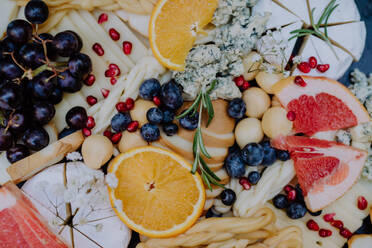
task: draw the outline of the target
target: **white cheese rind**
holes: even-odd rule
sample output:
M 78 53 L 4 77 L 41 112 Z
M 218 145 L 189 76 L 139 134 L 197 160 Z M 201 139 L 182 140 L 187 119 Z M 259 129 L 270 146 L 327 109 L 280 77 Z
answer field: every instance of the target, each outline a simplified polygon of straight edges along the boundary
M 273 0 L 275 1 L 279 4 L 286 8 L 286 9 L 290 11 L 306 23 L 309 24 L 310 24 L 310 20 L 308 8 L 307 4 L 307 0 Z

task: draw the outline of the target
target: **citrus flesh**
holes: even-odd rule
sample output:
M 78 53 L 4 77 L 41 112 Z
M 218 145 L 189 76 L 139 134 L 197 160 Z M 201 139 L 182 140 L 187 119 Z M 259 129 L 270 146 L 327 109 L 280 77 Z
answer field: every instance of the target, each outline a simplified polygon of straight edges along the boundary
M 120 219 L 132 229 L 144 235 L 151 237 L 167 237 L 176 235 L 185 231 L 192 225 L 193 225 L 202 212 L 205 200 L 205 191 L 201 178 L 197 173 L 194 175 L 190 173 L 191 165 L 179 156 L 171 152 L 158 148 L 147 146 L 148 147 L 136 148 L 118 156 L 110 163 L 109 172 L 115 175 L 118 180 L 118 185 L 114 188 L 109 187 L 109 193 L 111 202 Z

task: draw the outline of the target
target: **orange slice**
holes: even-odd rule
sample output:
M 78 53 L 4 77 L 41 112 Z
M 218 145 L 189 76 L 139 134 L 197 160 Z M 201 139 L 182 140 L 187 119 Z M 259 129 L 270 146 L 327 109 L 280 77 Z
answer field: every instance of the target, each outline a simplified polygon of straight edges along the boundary
M 175 70 L 183 70 L 185 66 L 185 61 L 188 53 L 192 47 L 198 33 L 202 33 L 205 26 L 211 22 L 214 13 L 218 5 L 218 0 L 159 0 L 152 13 L 149 28 L 149 40 L 154 56 L 166 67 Z
M 184 232 L 193 225 L 200 216 L 202 212 L 205 200 L 205 190 L 201 179 L 199 175 L 190 173 L 191 165 L 180 156 L 172 152 L 156 147 L 148 146 L 134 149 L 116 157 L 110 164 L 108 171 L 117 178 L 118 183 L 116 187 L 109 186 L 109 194 L 111 203 L 116 213 L 119 217 L 127 226 L 141 234 L 150 237 L 161 238 L 174 236 Z

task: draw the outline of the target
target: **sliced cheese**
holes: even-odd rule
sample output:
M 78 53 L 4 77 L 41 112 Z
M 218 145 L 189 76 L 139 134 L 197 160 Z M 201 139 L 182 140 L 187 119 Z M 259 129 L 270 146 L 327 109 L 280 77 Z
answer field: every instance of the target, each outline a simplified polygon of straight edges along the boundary
M 7 168 L 10 166 L 10 162 L 8 161 L 6 156 L 6 152 L 2 152 L 0 155 L 0 185 L 1 185 L 11 180 L 11 178 L 7 172 Z
M 149 36 L 148 30 L 149 30 L 150 15 L 146 15 L 140 14 L 130 13 L 124 10 L 118 10 L 120 11 L 116 11 L 116 14 L 123 20 L 128 22 L 130 26 L 144 36 L 147 37 Z
M 310 24 L 310 20 L 307 2 L 307 0 L 273 0 L 276 2 L 281 6 L 291 12 L 305 22 L 305 23 Z
M 17 3 L 15 1 L 9 0 L 1 0 L 0 17 L 0 38 L 4 37 L 6 35 L 6 31 L 8 23 L 14 19 L 17 15 L 18 9 Z

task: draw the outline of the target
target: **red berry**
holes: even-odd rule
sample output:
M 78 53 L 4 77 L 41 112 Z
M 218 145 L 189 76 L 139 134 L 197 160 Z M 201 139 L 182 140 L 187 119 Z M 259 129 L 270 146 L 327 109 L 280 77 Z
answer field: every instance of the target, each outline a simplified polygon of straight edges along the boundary
M 118 133 L 114 134 L 111 138 L 112 143 L 117 144 L 120 140 L 122 136 L 122 133 Z
M 317 66 L 317 70 L 322 73 L 323 73 L 329 70 L 330 66 L 329 64 L 320 64 L 318 65 Z
M 294 111 L 289 111 L 287 114 L 287 119 L 291 121 L 294 121 L 296 119 L 296 115 Z
M 110 80 L 111 85 L 115 85 L 117 83 L 117 79 L 115 77 L 111 77 Z
M 106 97 L 109 95 L 110 91 L 107 89 L 103 88 L 102 87 L 101 92 L 104 98 L 108 98 Z
M 297 65 L 297 67 L 301 72 L 305 73 L 309 73 L 311 70 L 311 68 L 308 62 L 301 62 L 301 63 Z
M 98 20 L 98 24 L 101 24 L 107 21 L 108 19 L 108 15 L 106 13 L 102 13 L 99 17 Z
M 112 39 L 112 40 L 116 41 L 120 39 L 120 34 L 116 29 L 112 28 L 109 29 L 109 34 Z
M 154 96 L 153 99 L 153 103 L 154 101 L 155 105 L 160 106 L 161 105 L 161 101 L 159 97 L 158 96 Z
M 309 58 L 309 66 L 313 69 L 315 69 L 317 66 L 317 59 L 313 56 Z
M 126 104 L 123 102 L 119 102 L 116 104 L 116 108 L 118 112 L 123 113 L 127 111 L 128 110 Z
M 292 190 L 294 190 L 294 187 L 290 185 L 286 185 L 284 188 L 284 190 L 287 194 Z
M 84 81 L 84 84 L 88 86 L 92 86 L 94 83 L 96 79 L 94 75 L 93 74 L 89 74 Z
M 333 220 L 335 221 L 331 221 L 331 225 L 336 228 L 338 229 L 342 229 L 344 225 L 342 221 L 340 220 Z
M 334 216 L 337 214 L 334 213 L 328 213 L 330 214 L 325 214 L 323 217 L 324 221 L 329 222 L 333 221 L 334 220 Z
M 127 101 L 126 99 L 125 103 L 127 110 L 131 110 L 133 109 L 135 104 L 133 99 L 131 98 L 127 98 Z
M 107 131 L 104 131 L 103 135 L 110 139 L 111 140 L 113 133 L 109 130 L 105 130 Z
M 239 183 L 245 190 L 249 190 L 251 187 L 250 183 L 249 182 L 248 178 L 243 177 L 239 179 Z
M 95 127 L 95 121 L 93 117 L 92 116 L 88 116 L 86 123 L 86 127 L 89 129 L 91 129 Z
M 319 232 L 319 236 L 325 238 L 323 237 L 328 237 L 332 235 L 332 231 L 327 229 L 320 229 Z
M 91 130 L 87 128 L 83 128 L 82 131 L 84 136 L 87 137 L 91 135 Z
M 244 81 L 243 86 L 241 88 L 242 92 L 243 91 L 247 90 L 250 86 L 250 85 L 248 81 Z
M 292 201 L 296 200 L 296 194 L 297 196 L 296 190 L 292 189 L 294 190 L 290 190 L 287 195 L 287 199 L 290 201 Z
M 129 132 L 134 132 L 138 129 L 139 125 L 139 122 L 137 121 L 133 121 L 128 125 L 127 130 Z
M 236 77 L 232 80 L 235 82 L 236 86 L 240 88 L 241 87 L 242 87 L 245 81 L 244 77 L 242 76 L 238 76 L 240 77 Z
M 89 105 L 92 106 L 96 104 L 97 102 L 97 98 L 91 95 L 90 95 L 88 96 L 87 96 L 86 100 Z
M 319 231 L 319 226 L 314 220 L 310 219 L 306 224 L 309 230 L 315 231 Z
M 98 43 L 94 43 L 92 47 L 93 51 L 99 56 L 103 56 L 104 54 L 104 50 L 100 44 Z
M 123 44 L 123 48 L 124 54 L 128 55 L 131 54 L 132 50 L 132 43 L 128 41 L 124 41 Z
M 299 86 L 304 87 L 307 85 L 303 78 L 300 76 L 296 76 L 294 80 L 294 83 Z
M 367 207 L 368 206 L 368 202 L 365 197 L 361 196 L 360 195 L 357 199 L 357 204 L 359 209 L 361 210 L 365 210 Z
M 346 228 L 342 228 L 340 231 L 340 235 L 345 238 L 348 239 L 353 235 L 350 230 L 349 230 Z

